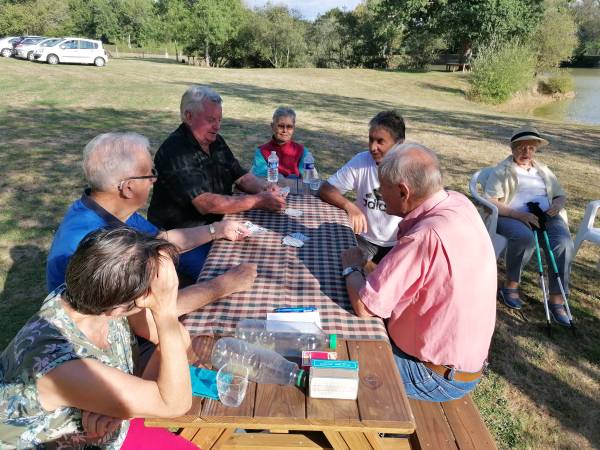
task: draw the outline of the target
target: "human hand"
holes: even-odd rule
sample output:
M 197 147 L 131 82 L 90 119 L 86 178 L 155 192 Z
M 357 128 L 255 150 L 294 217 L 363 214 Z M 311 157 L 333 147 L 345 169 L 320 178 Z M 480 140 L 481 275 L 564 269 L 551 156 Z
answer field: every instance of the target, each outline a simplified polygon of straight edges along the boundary
M 547 210 L 545 212 L 546 214 L 551 217 L 555 217 L 560 211 L 563 208 L 561 208 L 557 206 L 552 206 Z
M 224 275 L 232 281 L 230 281 L 232 288 L 232 293 L 245 291 L 251 288 L 257 276 L 257 264 L 251 263 L 243 263 L 227 271 Z
M 524 223 L 530 228 L 534 227 L 539 228 L 539 222 L 538 218 L 535 214 L 527 212 L 515 212 L 512 217 L 523 222 Z
M 258 198 L 258 208 L 266 210 L 275 211 L 279 211 L 285 208 L 285 199 L 279 192 L 271 191 L 263 191 L 262 193 L 256 194 Z
M 87 437 L 100 437 L 113 432 L 121 425 L 122 421 L 123 420 L 87 411 L 82 411 L 82 425 Z
M 242 240 L 250 234 L 250 232 L 246 226 L 240 222 L 232 220 L 224 220 L 215 224 L 217 238 L 223 238 L 232 241 Z
M 177 305 L 178 288 L 179 282 L 175 267 L 172 260 L 162 253 L 158 260 L 158 265 L 156 273 L 150 285 L 150 293 L 135 300 L 136 306 L 143 308 L 149 308 L 153 315 L 169 314 L 173 314 L 177 315 Z
M 367 232 L 368 227 L 366 218 L 362 211 L 353 203 L 348 203 L 350 204 L 346 207 L 346 211 L 349 217 L 353 230 L 355 234 L 361 234 Z
M 366 262 L 366 257 L 362 251 L 359 247 L 355 246 L 347 249 L 342 252 L 341 259 L 343 268 L 354 266 L 357 267 L 363 267 Z

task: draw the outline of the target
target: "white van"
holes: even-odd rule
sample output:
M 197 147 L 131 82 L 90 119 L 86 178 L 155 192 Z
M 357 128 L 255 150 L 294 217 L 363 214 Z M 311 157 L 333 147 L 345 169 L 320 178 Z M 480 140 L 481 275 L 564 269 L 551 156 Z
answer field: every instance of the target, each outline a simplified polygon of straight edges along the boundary
M 108 56 L 103 48 L 102 41 L 79 38 L 70 38 L 65 38 L 51 46 L 37 48 L 34 53 L 34 58 L 39 61 L 45 61 L 50 64 L 67 63 L 94 64 L 99 67 L 104 66 L 108 60 Z

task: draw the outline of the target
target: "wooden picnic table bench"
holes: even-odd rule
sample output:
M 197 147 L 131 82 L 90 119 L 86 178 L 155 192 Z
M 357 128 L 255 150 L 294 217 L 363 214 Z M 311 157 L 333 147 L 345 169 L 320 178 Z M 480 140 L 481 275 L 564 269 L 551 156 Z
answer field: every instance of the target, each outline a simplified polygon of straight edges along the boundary
M 468 63 L 450 62 L 451 63 L 446 63 L 446 71 L 449 71 L 454 72 L 458 70 L 461 71 L 470 71 L 472 66 Z

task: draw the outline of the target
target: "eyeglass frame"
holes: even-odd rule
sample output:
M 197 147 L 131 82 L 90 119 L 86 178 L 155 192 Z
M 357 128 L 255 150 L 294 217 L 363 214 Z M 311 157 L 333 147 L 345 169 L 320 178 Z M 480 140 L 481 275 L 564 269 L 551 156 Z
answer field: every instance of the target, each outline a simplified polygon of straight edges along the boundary
M 158 172 L 156 168 L 151 168 L 152 175 L 140 176 L 136 176 L 128 177 L 124 179 L 120 180 L 119 184 L 118 185 L 118 191 L 122 190 L 122 186 L 124 182 L 131 180 L 142 179 L 157 179 L 158 177 Z

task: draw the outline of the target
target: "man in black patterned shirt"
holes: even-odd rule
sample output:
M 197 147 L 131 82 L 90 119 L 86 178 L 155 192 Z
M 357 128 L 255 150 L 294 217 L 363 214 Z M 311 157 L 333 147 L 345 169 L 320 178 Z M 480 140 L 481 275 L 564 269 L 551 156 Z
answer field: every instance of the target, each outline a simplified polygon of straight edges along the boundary
M 182 123 L 163 143 L 156 154 L 154 161 L 158 174 L 148 212 L 149 220 L 162 228 L 186 227 L 212 223 L 221 219 L 223 214 L 239 212 L 254 209 L 262 209 L 278 211 L 285 207 L 285 200 L 276 187 L 272 189 L 267 189 L 267 183 L 242 168 L 223 138 L 218 134 L 222 118 L 222 98 L 210 88 L 199 86 L 192 86 L 183 94 L 180 107 Z M 248 195 L 232 196 L 233 184 Z

